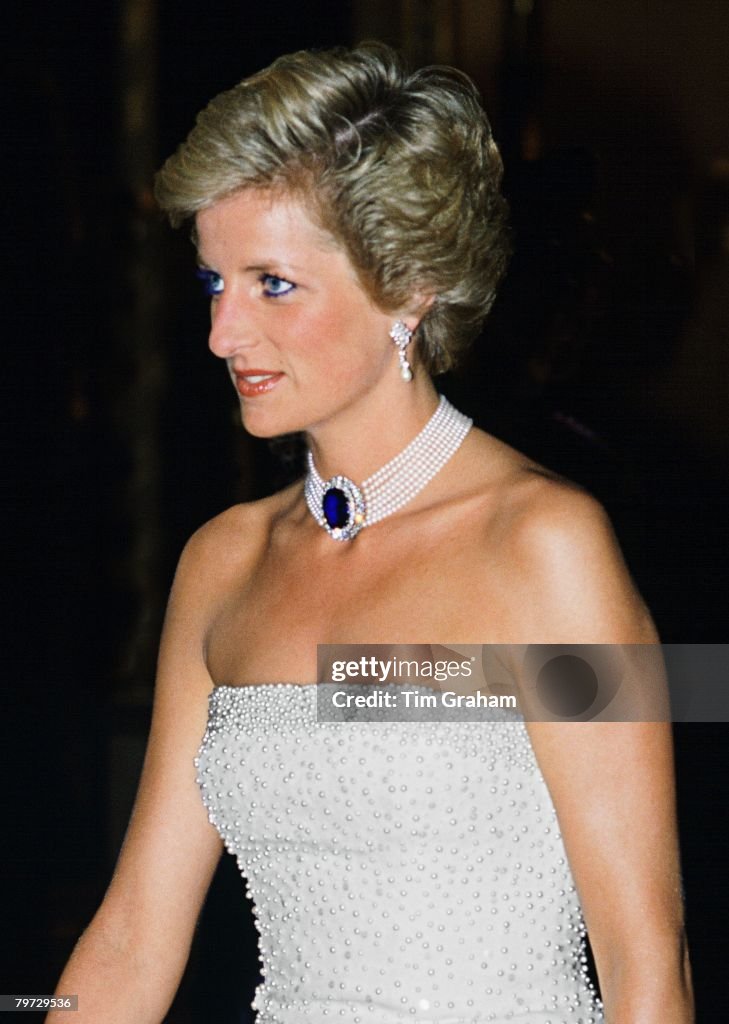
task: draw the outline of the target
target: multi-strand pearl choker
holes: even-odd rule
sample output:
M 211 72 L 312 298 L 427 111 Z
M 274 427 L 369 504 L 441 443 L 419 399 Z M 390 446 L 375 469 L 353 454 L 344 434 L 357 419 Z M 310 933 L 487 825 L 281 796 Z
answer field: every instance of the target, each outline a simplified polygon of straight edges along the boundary
M 348 478 L 338 474 L 324 482 L 315 466 L 312 453 L 308 451 L 308 472 L 305 483 L 305 496 L 310 511 L 315 519 L 334 539 L 342 541 L 351 540 L 363 527 L 373 525 L 401 508 L 420 492 L 448 461 L 459 447 L 472 426 L 472 420 L 456 410 L 442 395 L 437 409 L 420 433 L 396 456 L 358 486 Z

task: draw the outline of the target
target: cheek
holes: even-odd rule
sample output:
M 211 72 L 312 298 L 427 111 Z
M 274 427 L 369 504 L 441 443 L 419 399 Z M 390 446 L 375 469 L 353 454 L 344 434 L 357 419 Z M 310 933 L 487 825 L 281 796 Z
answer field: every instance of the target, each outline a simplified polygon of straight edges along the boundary
M 380 320 L 372 316 L 368 307 L 358 308 L 350 306 L 338 311 L 330 311 L 327 315 L 320 318 L 317 328 L 321 343 L 321 351 L 327 353 L 327 357 L 344 376 L 353 373 L 361 374 L 369 369 L 375 373 L 389 349 L 389 340 Z
M 322 366 L 335 361 L 337 346 L 335 340 L 338 336 L 338 328 L 337 317 L 325 314 L 310 313 L 306 315 L 297 315 L 286 324 L 285 334 L 287 351 L 297 365 L 297 372 L 306 373 L 306 367 L 316 367 L 318 373 Z
M 372 306 L 365 296 L 347 281 L 335 280 L 319 293 L 302 293 L 301 300 L 275 309 L 275 324 L 271 324 L 272 336 L 277 338 L 279 348 L 290 357 L 290 372 L 298 379 L 328 380 L 347 390 L 372 383 L 382 373 L 391 355 L 392 343 L 388 335 L 391 319 Z
M 333 378 L 340 379 L 360 374 L 363 368 L 375 360 L 375 345 L 371 344 L 374 334 L 359 311 L 329 310 L 299 318 L 289 326 L 290 351 L 294 351 L 309 364 L 324 367 Z

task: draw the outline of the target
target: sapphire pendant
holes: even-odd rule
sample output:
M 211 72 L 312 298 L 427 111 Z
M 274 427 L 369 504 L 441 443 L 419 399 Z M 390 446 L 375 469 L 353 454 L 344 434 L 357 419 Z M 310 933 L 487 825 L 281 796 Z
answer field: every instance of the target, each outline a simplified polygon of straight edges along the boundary
M 322 500 L 322 512 L 325 527 L 332 538 L 343 541 L 351 540 L 363 526 L 365 521 L 365 502 L 361 491 L 350 479 L 342 476 L 336 476 L 325 482 Z

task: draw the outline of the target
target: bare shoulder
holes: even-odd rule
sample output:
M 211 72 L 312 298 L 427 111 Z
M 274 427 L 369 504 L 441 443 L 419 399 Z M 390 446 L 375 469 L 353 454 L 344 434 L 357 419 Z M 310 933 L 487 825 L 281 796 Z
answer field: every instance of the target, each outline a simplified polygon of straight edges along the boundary
M 489 506 L 511 542 L 537 539 L 541 531 L 557 528 L 575 514 L 581 519 L 587 533 L 600 522 L 609 528 L 609 520 L 602 506 L 584 488 L 547 468 L 506 443 L 479 430 L 475 434 L 469 478 L 480 498 L 489 498 Z
M 300 485 L 294 486 L 260 501 L 233 506 L 204 524 L 189 539 L 180 557 L 168 602 L 159 653 L 157 690 L 178 693 L 181 685 L 187 698 L 194 699 L 194 693 L 207 695 L 212 684 L 206 656 L 210 628 L 221 608 L 250 578 L 267 547 L 272 525 L 294 501 Z
M 503 567 L 520 626 L 532 641 L 556 643 L 655 643 L 655 629 L 647 609 L 632 580 L 609 517 L 603 505 L 584 488 L 542 466 L 499 441 L 494 449 L 498 497 L 495 516 Z
M 509 509 L 512 519 L 513 541 L 521 557 L 527 560 L 531 569 L 553 567 L 553 560 L 562 561 L 572 558 L 580 558 L 588 553 L 601 560 L 615 556 L 620 550 L 608 515 L 602 504 L 583 487 L 540 466 L 526 464 L 515 471 L 509 495 Z
M 181 555 L 175 581 L 175 589 L 194 592 L 198 600 L 207 592 L 212 595 L 219 592 L 227 583 L 248 575 L 252 572 L 266 548 L 274 525 L 294 504 L 301 489 L 300 483 L 296 483 L 275 494 L 257 501 L 232 506 L 204 524 L 190 537 Z

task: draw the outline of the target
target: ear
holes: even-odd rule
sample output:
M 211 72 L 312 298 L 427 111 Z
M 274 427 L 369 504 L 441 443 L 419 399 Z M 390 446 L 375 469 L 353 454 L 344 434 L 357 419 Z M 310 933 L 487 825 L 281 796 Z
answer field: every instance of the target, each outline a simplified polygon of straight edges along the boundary
M 400 317 L 406 324 L 410 330 L 415 331 L 424 317 L 435 301 L 436 297 L 435 293 L 415 292 L 407 306 L 402 309 Z

